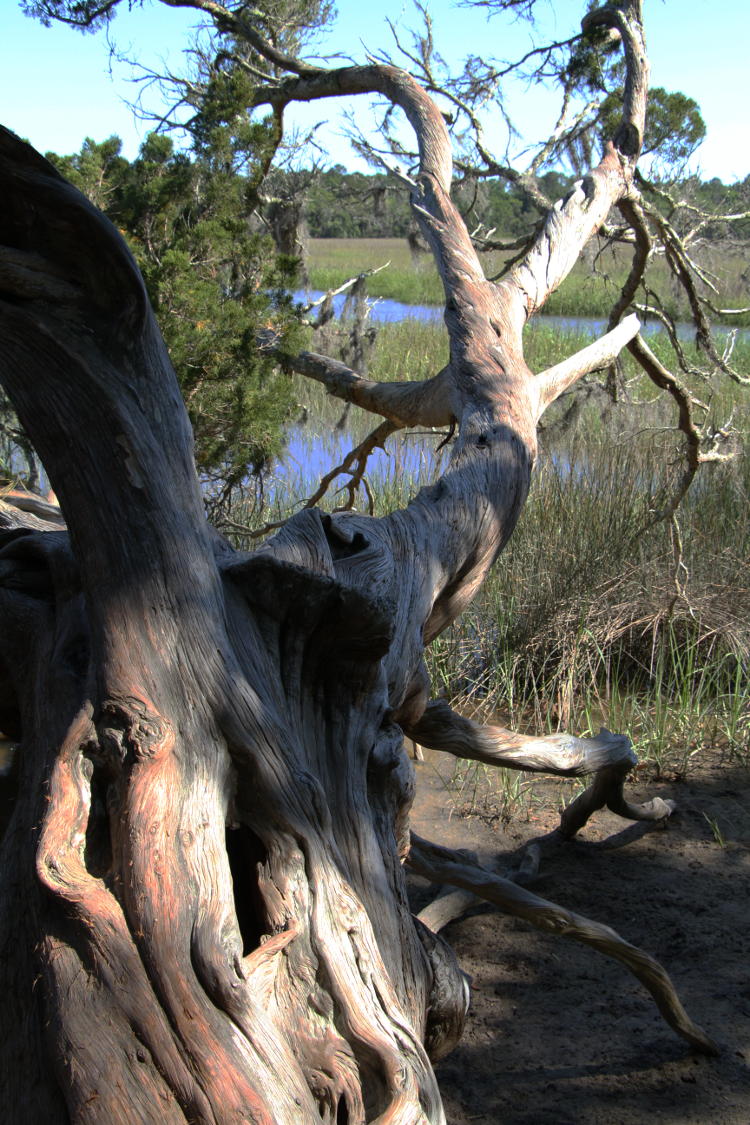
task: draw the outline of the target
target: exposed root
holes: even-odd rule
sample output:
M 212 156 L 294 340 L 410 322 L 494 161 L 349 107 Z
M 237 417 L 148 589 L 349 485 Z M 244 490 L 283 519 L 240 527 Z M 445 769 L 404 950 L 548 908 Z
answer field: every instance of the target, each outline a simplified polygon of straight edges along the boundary
M 674 811 L 675 803 L 657 798 L 644 804 L 629 803 L 623 793 L 625 778 L 638 762 L 629 737 L 612 733 L 603 728 L 595 738 L 581 738 L 564 732 L 543 737 L 522 735 L 493 724 L 482 725 L 456 713 L 443 699 L 428 703 L 421 720 L 407 729 L 408 736 L 422 745 L 466 759 L 476 760 L 488 765 L 561 776 L 578 776 L 590 773 L 596 774 L 593 783 L 565 809 L 561 817 L 561 834 L 568 839 L 583 827 L 593 812 L 605 806 L 624 818 L 638 821 L 664 819 Z M 530 859 L 513 880 L 527 883 L 535 874 Z
M 628 770 L 616 765 L 601 769 L 595 776 L 591 785 L 562 811 L 560 829 L 563 836 L 568 839 L 575 835 L 585 824 L 594 812 L 605 806 L 618 815 L 634 821 L 656 821 L 668 818 L 676 807 L 675 802 L 657 797 L 643 804 L 638 804 L 628 801 L 624 795 L 624 783 Z
M 449 883 L 475 894 L 513 916 L 522 918 L 544 932 L 572 938 L 592 947 L 624 964 L 650 993 L 666 1022 L 697 1051 L 711 1055 L 719 1054 L 717 1045 L 687 1014 L 666 971 L 653 957 L 627 942 L 609 927 L 590 920 L 548 901 L 517 885 L 467 861 L 466 857 L 424 840 L 412 834 L 412 846 L 407 862 L 414 872 L 437 883 Z
M 470 909 L 483 904 L 483 900 L 472 891 L 454 888 L 444 890 L 415 917 L 436 934 L 452 922 L 462 918 Z M 518 866 L 513 870 L 505 873 L 504 878 L 509 881 L 521 885 L 526 885 L 537 876 L 541 855 L 541 849 L 536 842 L 532 842 L 523 850 Z
M 420 720 L 406 730 L 407 735 L 421 745 L 489 765 L 534 772 L 542 772 L 562 776 L 578 776 L 597 771 L 605 767 L 622 764 L 630 769 L 638 762 L 628 737 L 614 734 L 604 729 L 595 738 L 582 738 L 563 732 L 542 737 L 519 734 L 494 724 L 483 725 L 457 713 L 443 699 L 429 702 Z

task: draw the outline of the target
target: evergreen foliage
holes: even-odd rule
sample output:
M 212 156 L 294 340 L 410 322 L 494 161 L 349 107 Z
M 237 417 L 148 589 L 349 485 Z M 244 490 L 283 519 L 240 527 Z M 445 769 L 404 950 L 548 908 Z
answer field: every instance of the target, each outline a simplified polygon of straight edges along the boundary
M 407 196 L 404 190 L 381 174 L 348 173 L 340 164 L 327 171 L 310 175 L 304 212 L 310 236 L 314 238 L 405 238 L 410 228 Z M 473 228 L 479 223 L 505 237 L 519 237 L 528 233 L 538 216 L 526 193 L 518 185 L 508 184 L 497 178 L 489 178 L 478 183 L 472 191 L 467 183 L 456 190 L 456 201 Z M 736 184 L 726 184 L 717 178 L 704 182 L 697 176 L 678 175 L 659 180 L 666 187 L 680 187 L 680 196 L 705 212 L 740 212 L 750 209 L 750 177 Z M 545 196 L 552 201 L 562 198 L 571 187 L 574 177 L 559 170 L 549 170 L 538 176 L 538 184 Z M 750 237 L 750 220 L 734 224 L 731 232 L 725 222 L 711 220 L 705 228 L 705 236 L 711 239 Z M 687 131 L 667 142 L 675 154 L 690 144 Z M 660 109 L 654 120 L 653 130 L 669 132 Z M 682 99 L 683 95 L 667 95 L 667 104 L 660 103 L 666 115 L 671 99 Z M 657 199 L 656 204 L 663 209 L 664 204 Z
M 287 291 L 293 286 L 297 262 L 276 256 L 269 238 L 258 230 L 253 217 L 254 195 L 252 181 L 235 170 L 237 141 L 222 125 L 207 126 L 195 154 L 176 152 L 170 137 L 149 134 L 132 164 L 122 157 L 119 138 L 113 137 L 100 144 L 87 139 L 78 155 L 62 157 L 47 154 L 61 172 L 103 209 L 125 235 L 141 269 L 185 399 L 195 435 L 197 465 L 205 480 L 225 490 L 261 468 L 280 451 L 291 398 L 290 384 L 257 349 L 257 334 L 270 326 L 285 335 L 294 331 L 294 317 Z M 241 140 L 245 154 L 262 152 L 263 126 L 248 124 Z
M 383 238 L 406 237 L 413 228 L 407 195 L 402 186 L 383 174 L 368 174 L 349 172 L 340 164 L 311 178 L 305 208 L 305 217 L 311 238 Z M 455 194 L 459 208 L 467 214 L 472 225 L 479 223 L 508 235 L 519 236 L 528 232 L 529 224 L 536 219 L 524 192 L 515 185 L 509 185 L 497 178 L 490 178 L 477 184 L 458 185 Z M 568 189 L 571 177 L 551 170 L 539 178 L 543 187 L 556 199 Z

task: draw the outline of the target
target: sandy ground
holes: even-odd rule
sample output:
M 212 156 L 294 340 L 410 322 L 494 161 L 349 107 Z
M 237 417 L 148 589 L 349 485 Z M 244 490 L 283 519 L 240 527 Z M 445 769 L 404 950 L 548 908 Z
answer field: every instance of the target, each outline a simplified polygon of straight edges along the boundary
M 613 927 L 627 940 L 648 950 L 666 966 L 690 1015 L 722 1046 L 719 1058 L 698 1057 L 664 1023 L 649 996 L 622 966 L 572 941 L 549 937 L 491 908 L 481 908 L 442 931 L 472 979 L 472 1005 L 462 1043 L 437 1068 L 450 1125 L 502 1123 L 506 1125 L 699 1125 L 750 1125 L 750 770 L 708 762 L 696 766 L 688 781 L 645 782 L 628 790 L 635 800 L 658 795 L 678 801 L 678 810 L 665 827 L 632 826 L 610 813 L 599 812 L 576 840 L 547 860 L 533 888 L 536 893 Z M 460 816 L 445 781 L 453 766 L 447 756 L 434 754 L 418 765 L 418 796 L 412 821 L 419 834 L 452 847 L 470 848 L 489 864 L 527 839 L 555 828 L 561 794 L 558 782 L 541 783 L 527 814 L 505 826 L 484 816 Z M 426 884 L 414 882 L 419 906 L 429 893 Z

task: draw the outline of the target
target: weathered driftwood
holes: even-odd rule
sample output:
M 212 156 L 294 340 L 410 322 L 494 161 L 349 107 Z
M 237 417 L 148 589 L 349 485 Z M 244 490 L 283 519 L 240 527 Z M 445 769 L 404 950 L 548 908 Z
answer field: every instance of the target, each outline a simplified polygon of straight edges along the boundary
M 591 785 L 564 810 L 561 817 L 561 833 L 566 839 L 576 834 L 594 812 L 605 806 L 627 819 L 656 821 L 669 817 L 675 808 L 674 802 L 656 798 L 644 804 L 636 804 L 625 799 L 623 791 L 626 775 L 637 765 L 637 757 L 627 736 L 613 734 L 603 728 L 595 738 L 582 738 L 566 733 L 537 736 L 522 735 L 493 724 L 483 725 L 457 713 L 443 699 L 428 703 L 418 722 L 404 728 L 410 738 L 427 747 L 493 766 L 564 776 L 596 775 Z
M 567 838 L 572 837 L 586 822 L 595 811 L 606 806 L 613 812 L 627 819 L 638 821 L 656 821 L 665 819 L 671 815 L 675 808 L 675 802 L 657 797 L 640 805 L 629 801 L 624 796 L 623 789 L 628 768 L 623 769 L 620 765 L 612 765 L 601 769 L 596 775 L 591 785 L 563 810 L 561 817 L 561 832 Z
M 452 922 L 462 917 L 470 910 L 479 905 L 486 905 L 486 901 L 474 892 L 469 890 L 446 887 L 425 907 L 418 914 L 416 918 L 436 934 Z M 542 851 L 534 841 L 523 849 L 518 867 L 502 872 L 502 877 L 507 881 L 525 885 L 533 880 L 537 875 Z M 477 858 L 473 857 L 474 866 L 479 864 Z M 461 858 L 458 853 L 454 853 L 457 860 Z
M 452 922 L 462 918 L 467 912 L 484 901 L 472 891 L 454 888 L 444 890 L 416 915 L 418 920 L 436 935 Z
M 616 959 L 625 965 L 650 992 L 665 1020 L 696 1049 L 707 1054 L 715 1054 L 719 1051 L 713 1040 L 688 1017 L 667 974 L 659 963 L 645 952 L 626 942 L 612 929 L 567 910 L 536 895 L 514 882 L 500 877 L 477 865 L 467 864 L 466 857 L 413 836 L 408 863 L 415 872 L 436 882 L 450 882 L 499 907 L 506 912 L 524 919 L 537 928 L 551 934 L 572 938 Z
M 627 736 L 613 734 L 603 728 L 595 738 L 582 738 L 566 733 L 558 733 L 542 736 L 529 736 L 516 733 L 494 724 L 480 724 L 456 712 L 443 700 L 435 700 L 428 703 L 420 719 L 407 729 L 407 734 L 424 746 L 493 766 L 564 776 L 580 776 L 615 766 L 631 769 L 638 762 L 630 740 Z
M 58 506 L 49 499 L 44 499 L 26 488 L 0 489 L 0 511 L 3 505 L 9 505 L 19 511 L 30 513 L 44 521 L 63 525 L 64 521 Z
M 444 1122 L 431 1060 L 457 1041 L 466 1009 L 466 982 L 450 954 L 409 913 L 402 862 L 409 850 L 408 812 L 415 783 L 401 733 L 418 725 L 429 696 L 422 649 L 466 607 L 515 526 L 527 494 L 541 410 L 589 361 L 537 382 L 522 357 L 522 326 L 564 277 L 611 207 L 629 193 L 643 129 L 647 76 L 637 0 L 624 0 L 591 16 L 620 31 L 628 68 L 622 124 L 599 165 L 556 207 L 531 250 L 498 285 L 486 281 L 464 225 L 450 198 L 451 156 L 443 115 L 413 79 L 392 67 L 300 68 L 257 97 L 280 109 L 290 100 L 379 90 L 405 110 L 417 133 L 421 159 L 411 204 L 444 279 L 450 366 L 416 393 L 368 385 L 369 410 L 420 425 L 449 409 L 459 432 L 443 478 L 386 519 L 303 512 L 251 556 L 238 555 L 206 525 L 187 416 L 138 271 L 118 232 L 41 157 L 10 133 L 0 132 L 0 377 L 58 495 L 68 532 L 1 525 L 0 674 L 8 687 L 7 714 L 20 730 L 19 794 L 0 854 L 0 1047 L 5 1119 L 12 1123 L 182 1123 Z M 353 400 L 352 381 L 323 360 L 323 376 Z

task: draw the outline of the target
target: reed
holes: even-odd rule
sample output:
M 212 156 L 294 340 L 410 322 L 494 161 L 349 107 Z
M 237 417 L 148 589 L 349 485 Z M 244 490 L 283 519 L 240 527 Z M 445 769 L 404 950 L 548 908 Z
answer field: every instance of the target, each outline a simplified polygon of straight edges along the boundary
M 746 673 L 750 647 L 750 519 L 746 513 L 750 475 L 746 453 L 731 465 L 713 466 L 680 510 L 683 556 L 676 559 L 670 525 L 658 524 L 645 531 L 658 489 L 663 487 L 665 457 L 670 451 L 660 442 L 630 441 L 619 444 L 587 439 L 575 461 L 545 456 L 518 528 L 475 604 L 433 647 L 429 666 L 443 693 L 482 716 L 500 715 L 509 726 L 539 732 L 565 728 L 584 734 L 604 727 L 630 734 L 642 760 L 655 775 L 686 776 L 695 758 L 708 754 L 750 765 L 750 693 Z
M 372 297 L 387 297 L 409 304 L 441 304 L 443 300 L 442 286 L 431 257 L 426 254 L 413 257 L 404 239 L 311 239 L 309 273 L 312 287 L 322 289 L 334 288 L 359 272 L 389 265 L 368 281 L 368 291 Z M 631 259 L 623 248 L 600 248 L 593 242 L 585 259 L 578 262 L 558 291 L 552 294 L 544 308 L 549 315 L 606 318 L 628 272 Z M 746 251 L 740 245 L 718 245 L 701 248 L 701 264 L 714 280 L 720 296 L 715 298 L 725 309 L 750 306 Z M 661 294 L 667 312 L 676 319 L 689 320 L 690 309 L 682 290 L 676 287 L 664 258 L 658 257 L 649 264 L 648 279 L 650 287 Z M 506 257 L 494 252 L 483 255 L 482 264 L 488 277 L 496 276 L 503 266 Z M 750 326 L 750 313 L 716 318 L 724 324 Z

